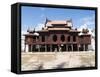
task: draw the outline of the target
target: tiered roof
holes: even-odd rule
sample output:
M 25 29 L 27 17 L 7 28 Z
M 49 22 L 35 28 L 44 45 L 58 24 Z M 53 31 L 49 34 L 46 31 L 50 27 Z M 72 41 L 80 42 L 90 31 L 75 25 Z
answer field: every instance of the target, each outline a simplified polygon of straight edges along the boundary
M 67 21 L 63 20 L 65 21 L 57 20 L 52 21 L 47 19 L 46 18 L 45 26 L 42 28 L 43 29 L 37 32 L 41 32 L 54 31 L 58 31 L 56 30 L 60 31 L 64 31 L 77 32 L 81 32 L 76 30 L 78 29 L 72 29 L 73 23 L 72 25 L 72 20 L 65 20 Z
M 72 33 L 72 32 L 76 33 L 74 32 L 79 33 L 81 34 L 82 31 L 78 31 L 76 27 L 76 29 L 72 29 L 73 24 L 72 21 L 73 20 L 65 20 L 67 21 L 63 20 L 65 21 L 55 20 L 53 21 L 47 19 L 47 17 L 44 25 L 44 26 L 41 30 L 37 31 L 34 30 L 33 33 L 36 32 L 38 33 L 43 32 L 56 31 L 67 31 Z M 29 35 L 33 35 L 32 32 L 32 31 L 27 31 L 32 34 Z M 84 34 L 83 32 L 82 35 L 87 35 L 87 33 Z M 86 31 L 88 30 L 83 30 Z

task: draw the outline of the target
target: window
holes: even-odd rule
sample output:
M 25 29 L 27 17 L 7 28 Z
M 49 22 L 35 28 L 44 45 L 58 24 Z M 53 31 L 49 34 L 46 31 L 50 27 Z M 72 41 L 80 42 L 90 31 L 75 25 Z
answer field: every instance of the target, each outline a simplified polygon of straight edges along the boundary
M 56 42 L 57 40 L 57 35 L 54 35 L 53 37 L 53 41 Z
M 68 42 L 70 42 L 70 36 L 68 36 Z
M 45 36 L 42 36 L 42 42 L 45 42 Z
M 73 40 L 75 43 L 76 39 L 76 36 L 73 36 Z
M 63 35 L 61 35 L 61 41 L 64 42 L 65 40 L 65 36 Z

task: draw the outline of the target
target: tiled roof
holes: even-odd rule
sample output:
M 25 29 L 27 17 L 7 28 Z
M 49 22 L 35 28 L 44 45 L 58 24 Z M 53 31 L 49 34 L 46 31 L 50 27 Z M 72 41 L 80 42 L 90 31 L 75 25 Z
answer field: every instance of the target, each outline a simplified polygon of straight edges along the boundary
M 48 30 L 71 30 L 68 28 L 48 28 Z
M 82 31 L 75 30 L 71 29 L 73 30 L 70 30 L 70 32 L 80 32 Z
M 47 23 L 54 24 L 67 24 L 67 21 L 52 21 L 50 22 Z
M 48 30 L 46 29 L 37 31 L 38 32 L 48 32 Z

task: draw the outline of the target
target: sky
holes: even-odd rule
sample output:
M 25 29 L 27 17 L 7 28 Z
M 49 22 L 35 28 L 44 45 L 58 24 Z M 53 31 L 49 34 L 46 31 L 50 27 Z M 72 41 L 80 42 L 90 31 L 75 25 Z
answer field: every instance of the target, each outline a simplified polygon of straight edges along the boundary
M 28 28 L 32 29 L 36 28 L 34 29 L 39 30 L 44 26 L 45 20 L 47 18 L 50 20 L 67 20 L 72 19 L 73 24 L 73 28 L 78 28 L 80 29 L 85 27 L 86 29 L 86 27 L 90 29 L 96 28 L 95 27 L 95 11 L 93 10 L 88 10 L 72 9 L 52 8 L 36 7 L 22 6 L 21 9 L 21 19 L 22 31 L 26 31 Z

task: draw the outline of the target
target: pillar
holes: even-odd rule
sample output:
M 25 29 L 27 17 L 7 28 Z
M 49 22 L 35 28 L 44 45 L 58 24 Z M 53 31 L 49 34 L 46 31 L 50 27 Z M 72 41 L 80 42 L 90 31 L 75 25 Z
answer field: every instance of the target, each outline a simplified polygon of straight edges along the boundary
M 47 52 L 47 47 L 45 43 L 45 52 Z
M 88 43 L 86 46 L 86 51 L 88 51 Z
M 82 51 L 80 49 L 81 45 L 79 43 L 78 47 L 78 51 Z
M 79 45 L 77 45 L 77 48 L 79 52 Z
M 68 51 L 68 47 L 66 43 L 66 51 Z
M 25 52 L 29 52 L 29 47 L 27 43 L 26 46 Z
M 51 48 L 51 44 L 50 47 L 50 53 L 52 49 Z
M 40 46 L 39 44 L 38 50 L 40 53 Z
M 73 52 L 73 44 L 71 44 L 71 48 Z
M 32 51 L 32 46 L 34 45 L 31 45 L 31 53 Z
M 60 50 L 60 45 L 58 45 L 58 53 Z
M 59 53 L 61 51 L 61 47 L 62 46 L 58 45 L 59 49 Z
M 84 45 L 84 52 L 85 50 L 85 43 Z
M 26 52 L 26 43 L 24 43 L 24 52 Z

